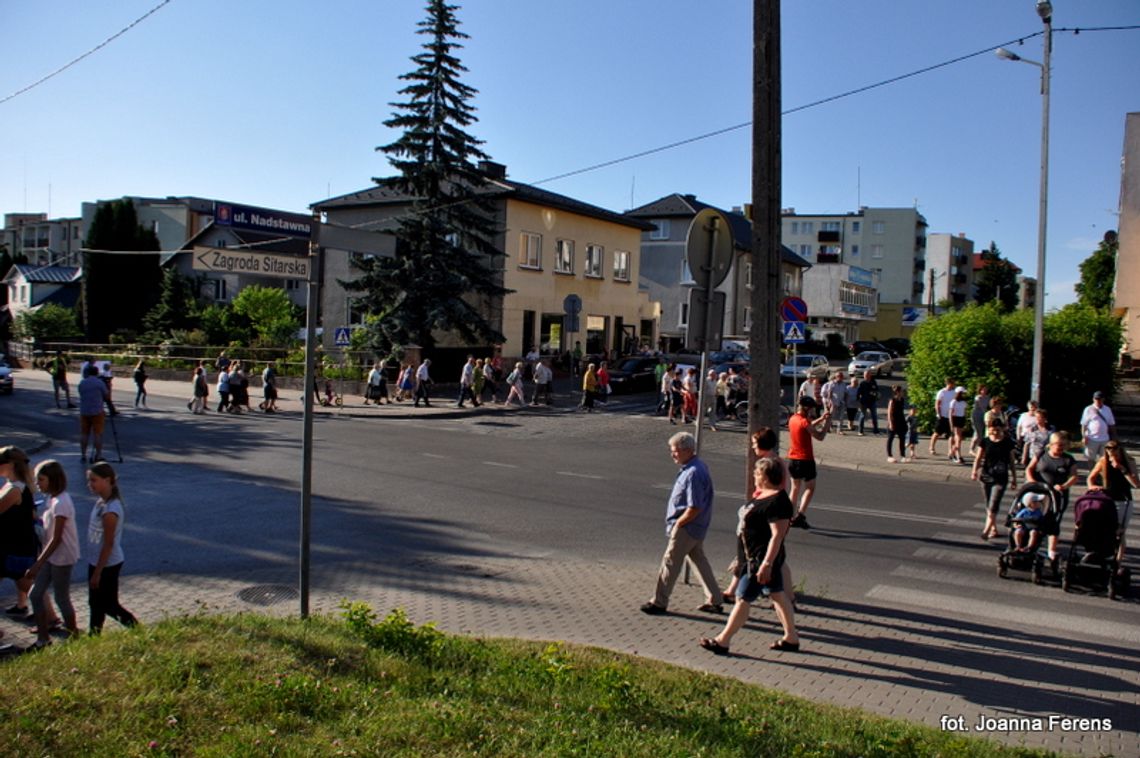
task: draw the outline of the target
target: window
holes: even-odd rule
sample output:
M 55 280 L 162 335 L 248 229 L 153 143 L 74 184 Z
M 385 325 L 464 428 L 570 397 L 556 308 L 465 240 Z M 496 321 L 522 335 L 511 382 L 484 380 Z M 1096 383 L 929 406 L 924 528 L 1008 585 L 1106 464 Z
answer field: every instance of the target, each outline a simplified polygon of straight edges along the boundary
M 687 259 L 682 259 L 682 267 L 680 283 L 684 285 L 687 284 L 691 285 L 696 283 L 692 275 L 688 264 Z
M 799 234 L 799 222 L 793 221 L 791 224 L 791 229 L 790 233 L 793 235 Z
M 806 259 L 810 259 L 811 253 L 811 244 L 801 244 L 799 247 L 799 255 Z
M 836 222 L 821 222 L 821 231 L 830 231 L 837 232 L 841 231 L 841 227 L 840 222 L 834 221 Z
M 520 233 L 520 258 L 519 267 L 541 269 L 541 235 L 527 232 Z
M 874 244 L 871 248 L 871 254 L 872 258 L 880 259 L 884 257 L 883 245 L 879 244 Z
M 743 329 L 750 332 L 752 324 L 752 309 L 748 306 L 744 307 L 743 317 L 744 321 L 743 324 Z
M 650 222 L 655 225 L 656 229 L 649 231 L 649 239 L 654 240 L 667 240 L 670 236 L 670 221 L 667 219 L 655 219 Z
M 614 251 L 613 256 L 613 278 L 618 281 L 630 281 L 630 269 L 629 252 L 625 251 Z
M 803 222 L 801 227 L 804 234 L 809 234 L 813 233 L 814 229 L 814 222 L 808 222 Z
M 861 231 L 861 221 L 852 221 L 852 232 L 858 235 Z
M 855 244 L 850 247 L 852 257 L 856 257 L 859 256 L 859 244 Z
M 597 278 L 602 278 L 604 250 L 602 246 L 592 244 L 587 246 L 584 275 L 588 277 Z
M 557 273 L 574 274 L 574 242 L 571 240 L 564 240 L 560 239 L 556 241 L 556 251 L 555 270 Z
M 885 233 L 885 221 L 872 221 L 872 230 L 873 234 L 880 235 Z
M 751 262 L 745 263 L 744 272 L 744 283 L 746 288 L 751 289 L 753 285 L 752 274 L 753 274 L 753 270 Z
M 689 306 L 688 303 L 682 303 L 680 306 L 680 313 L 679 326 L 683 327 L 687 327 L 688 323 L 688 310 Z

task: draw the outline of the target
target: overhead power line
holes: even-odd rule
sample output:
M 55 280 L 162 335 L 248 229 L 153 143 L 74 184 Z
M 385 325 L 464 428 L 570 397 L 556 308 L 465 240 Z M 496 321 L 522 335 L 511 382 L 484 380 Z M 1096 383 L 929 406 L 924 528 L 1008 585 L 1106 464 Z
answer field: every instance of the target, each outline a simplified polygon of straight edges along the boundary
M 36 81 L 14 92 L 0 100 L 1 105 L 39 86 L 65 71 L 95 53 L 121 36 L 171 2 L 173 0 L 163 0 L 159 4 L 116 33 L 86 52 Z
M 982 55 L 989 54 L 1000 47 L 1023 43 L 1027 40 L 1043 35 L 1043 30 L 994 45 L 938 63 L 798 106 L 782 112 L 782 117 L 892 84 Z M 548 183 L 637 159 L 749 127 L 753 122 L 749 121 L 722 128 L 681 140 L 556 175 L 530 183 L 536 185 Z M 1125 26 L 1053 29 L 1054 32 L 1072 32 L 1076 35 L 1084 32 L 1136 30 L 1140 25 Z

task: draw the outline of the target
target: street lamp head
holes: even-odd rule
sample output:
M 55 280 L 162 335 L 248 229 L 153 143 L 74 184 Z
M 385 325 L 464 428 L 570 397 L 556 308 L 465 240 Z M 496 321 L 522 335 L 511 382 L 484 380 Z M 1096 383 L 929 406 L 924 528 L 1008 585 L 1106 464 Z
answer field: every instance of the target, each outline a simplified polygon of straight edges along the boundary
M 1050 0 L 1037 0 L 1036 5 L 1036 10 L 1040 18 L 1047 23 L 1051 22 L 1051 17 L 1053 10 Z
M 995 51 L 996 56 L 1003 59 L 1014 61 L 1018 61 L 1022 60 L 1021 56 L 1003 47 L 998 47 Z

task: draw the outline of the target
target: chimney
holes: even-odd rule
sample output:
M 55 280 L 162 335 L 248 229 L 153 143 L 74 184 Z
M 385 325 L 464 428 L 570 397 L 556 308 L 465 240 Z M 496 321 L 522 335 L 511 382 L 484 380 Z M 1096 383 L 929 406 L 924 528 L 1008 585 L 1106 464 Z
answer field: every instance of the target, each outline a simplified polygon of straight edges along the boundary
M 505 165 L 503 164 L 487 160 L 483 160 L 478 163 L 478 170 L 485 175 L 488 179 L 495 180 L 505 180 L 507 171 Z

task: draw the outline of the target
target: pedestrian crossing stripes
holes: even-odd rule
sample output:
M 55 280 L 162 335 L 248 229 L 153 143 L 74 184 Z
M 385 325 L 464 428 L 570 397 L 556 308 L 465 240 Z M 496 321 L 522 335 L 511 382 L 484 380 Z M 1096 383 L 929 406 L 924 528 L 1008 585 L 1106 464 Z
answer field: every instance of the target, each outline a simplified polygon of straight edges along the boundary
M 865 597 L 879 601 L 935 610 L 941 615 L 982 618 L 991 624 L 1015 628 L 1033 626 L 1058 632 L 1080 639 L 1092 636 L 1140 645 L 1140 627 L 1099 618 L 1092 624 L 1088 617 L 1059 613 L 1044 604 L 1042 609 L 980 600 L 975 597 L 958 597 L 946 593 L 930 592 L 880 583 L 870 590 Z

